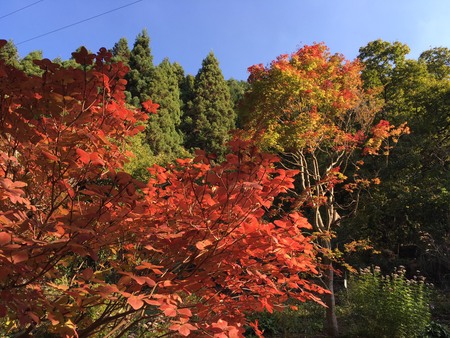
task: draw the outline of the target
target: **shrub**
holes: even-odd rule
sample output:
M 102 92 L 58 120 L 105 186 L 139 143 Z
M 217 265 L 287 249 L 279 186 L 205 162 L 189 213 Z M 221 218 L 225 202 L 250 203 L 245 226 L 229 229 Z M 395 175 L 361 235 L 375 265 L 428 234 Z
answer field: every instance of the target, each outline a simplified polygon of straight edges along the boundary
M 424 338 L 450 338 L 450 333 L 444 325 L 440 323 L 432 321 L 425 329 L 425 330 L 422 336 Z
M 358 276 L 349 282 L 348 299 L 354 315 L 354 320 L 352 324 L 352 333 L 359 336 L 370 337 L 416 337 L 421 335 L 430 322 L 429 292 L 423 277 L 415 277 L 411 280 L 405 278 L 405 267 L 401 267 L 389 276 L 382 276 L 379 268 L 363 270 Z

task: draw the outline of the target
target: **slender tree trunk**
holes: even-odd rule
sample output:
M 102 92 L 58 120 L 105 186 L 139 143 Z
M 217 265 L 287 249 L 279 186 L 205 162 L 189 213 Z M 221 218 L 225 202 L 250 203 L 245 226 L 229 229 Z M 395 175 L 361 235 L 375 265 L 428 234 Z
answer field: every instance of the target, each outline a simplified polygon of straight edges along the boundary
M 324 279 L 326 287 L 331 293 L 325 295 L 324 301 L 327 307 L 326 309 L 325 324 L 325 329 L 327 334 L 331 337 L 337 337 L 339 333 L 337 320 L 336 313 L 336 309 L 334 287 L 333 283 L 334 281 L 334 273 L 332 263 L 329 259 L 325 259 L 326 269 L 323 271 L 324 275 Z

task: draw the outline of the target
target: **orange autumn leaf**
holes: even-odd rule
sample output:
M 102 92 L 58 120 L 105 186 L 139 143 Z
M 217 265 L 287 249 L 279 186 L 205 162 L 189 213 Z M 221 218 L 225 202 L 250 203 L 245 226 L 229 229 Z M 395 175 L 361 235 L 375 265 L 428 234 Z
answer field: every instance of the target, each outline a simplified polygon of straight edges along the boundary
M 127 302 L 134 310 L 138 310 L 144 305 L 144 301 L 138 296 L 131 295 L 127 300 Z

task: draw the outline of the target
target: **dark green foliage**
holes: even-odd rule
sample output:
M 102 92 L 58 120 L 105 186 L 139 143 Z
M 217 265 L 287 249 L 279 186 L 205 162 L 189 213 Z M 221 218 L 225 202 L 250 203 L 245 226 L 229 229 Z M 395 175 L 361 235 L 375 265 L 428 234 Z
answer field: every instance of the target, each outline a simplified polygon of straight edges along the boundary
M 181 121 L 181 103 L 179 87 L 179 79 L 177 75 L 177 67 L 170 63 L 167 57 L 154 69 L 150 83 L 150 90 L 149 94 L 152 100 L 160 105 L 157 114 L 151 115 L 148 122 L 147 134 L 146 138 L 152 152 L 157 156 L 162 157 L 159 163 L 173 160 L 182 154 L 182 144 L 183 140 L 179 128 Z
M 194 113 L 193 108 L 195 95 L 194 91 L 195 81 L 195 77 L 189 74 L 180 82 L 180 96 L 182 103 L 182 119 L 180 127 L 183 133 L 184 137 L 184 144 L 187 149 L 189 149 L 192 137 L 190 135 L 193 129 L 193 115 Z
M 194 90 L 195 82 L 195 77 L 191 75 L 186 75 L 188 76 L 184 77 L 180 83 L 180 96 L 183 103 L 183 123 L 185 122 L 191 125 L 192 119 L 190 111 L 193 107 L 193 103 L 195 96 Z M 186 119 L 190 119 L 190 122 L 186 122 Z M 183 130 L 189 130 L 188 128 Z
M 183 115 L 181 128 L 184 133 L 187 133 L 191 131 L 193 126 L 193 121 L 192 117 L 193 111 L 193 103 L 195 96 L 194 90 L 195 82 L 195 77 L 189 74 L 181 81 L 179 88 L 180 90 L 180 96 L 182 103 L 182 107 Z
M 123 37 L 119 39 L 119 40 L 113 47 L 111 51 L 112 55 L 112 61 L 115 62 L 121 62 L 125 64 L 125 65 L 129 65 L 129 63 L 131 52 L 129 48 L 127 39 Z
M 227 80 L 227 84 L 229 88 L 230 92 L 231 99 L 233 104 L 233 108 L 237 115 L 237 121 L 236 123 L 238 128 L 242 127 L 240 124 L 240 119 L 238 114 L 239 112 L 238 107 L 240 102 L 244 95 L 244 94 L 250 87 L 249 83 L 246 81 L 240 81 L 232 78 Z
M 12 40 L 9 40 L 0 50 L 0 60 L 4 60 L 6 65 L 10 65 L 15 67 L 19 67 L 19 55 L 16 47 Z
M 425 329 L 425 331 L 421 337 L 426 338 L 450 338 L 450 332 L 449 332 L 447 327 L 440 323 L 432 321 Z
M 185 80 L 185 74 L 184 70 L 180 64 L 176 62 L 175 61 L 172 65 L 173 71 L 175 74 L 177 78 L 178 84 L 179 87 L 181 88 Z
M 258 320 L 258 325 L 259 329 L 264 330 L 264 337 L 309 337 L 316 336 L 322 332 L 323 328 L 323 307 L 316 303 L 312 302 L 298 303 L 295 308 L 287 308 L 282 311 L 275 311 L 272 313 L 266 312 L 254 313 L 250 315 L 248 319 L 252 321 Z M 246 332 L 246 337 L 256 337 L 253 329 L 248 328 Z
M 153 57 L 150 48 L 150 39 L 146 30 L 144 29 L 136 38 L 132 51 L 131 49 L 129 64 L 130 70 L 126 77 L 127 81 L 128 81 L 126 90 L 129 91 L 131 95 L 131 103 L 136 106 L 138 106 L 149 99 L 150 83 L 154 67 L 153 62 Z
M 233 78 L 227 80 L 227 84 L 229 88 L 231 99 L 233 103 L 233 106 L 235 109 L 241 99 L 243 98 L 244 94 L 250 87 L 249 83 L 246 81 L 240 81 Z
M 185 75 L 184 70 L 181 65 L 175 62 L 171 65 L 178 80 L 178 85 L 180 94 L 181 106 L 181 113 L 182 117 L 180 127 L 180 131 L 190 130 L 190 127 L 186 128 L 183 126 L 187 125 L 191 125 L 190 110 L 192 109 L 194 96 L 194 85 L 195 77 L 191 75 Z
M 392 44 L 378 40 L 361 49 L 360 57 L 366 67 L 363 73 L 368 89 L 378 84 L 383 86 L 382 97 L 386 103 L 382 117 L 397 125 L 407 121 L 412 133 L 401 137 L 399 142 L 390 153 L 388 157 L 366 161 L 365 170 L 370 170 L 381 179 L 381 184 L 373 188 L 370 194 L 363 195 L 360 200 L 360 207 L 356 218 L 342 222 L 343 226 L 339 230 L 344 237 L 348 235 L 354 238 L 368 238 L 382 251 L 389 254 L 384 261 L 379 263 L 387 267 L 398 264 L 405 264 L 414 269 L 419 269 L 430 278 L 442 284 L 449 283 L 450 263 L 448 248 L 450 244 L 450 171 L 450 78 L 441 76 L 449 70 L 446 50 L 434 49 L 424 52 L 419 61 L 406 59 L 407 46 L 399 43 Z M 404 254 L 406 246 L 415 248 L 414 254 Z
M 364 47 L 360 48 L 358 58 L 363 61 L 366 67 L 362 75 L 363 80 L 366 87 L 371 88 L 378 86 L 387 86 L 390 82 L 393 71 L 397 65 L 401 65 L 405 60 L 405 56 L 411 51 L 408 46 L 397 41 L 393 43 L 390 43 L 379 39 L 369 43 Z
M 229 139 L 229 134 L 231 130 L 235 128 L 236 116 L 234 112 L 229 90 L 226 82 L 223 76 L 217 60 L 212 52 L 202 61 L 202 66 L 195 78 L 192 103 L 193 101 L 192 109 L 188 110 L 184 127 L 184 132 L 186 136 L 185 144 L 187 148 L 199 148 L 222 157 L 226 151 L 226 144 Z
M 423 61 L 426 63 L 429 73 L 434 75 L 437 79 L 443 79 L 447 78 L 450 74 L 450 50 L 445 47 L 437 47 L 426 51 L 421 54 L 418 61 Z
M 430 337 L 450 338 L 450 290 L 448 289 L 444 290 L 435 288 L 432 294 L 432 305 L 431 309 L 432 317 L 432 322 L 427 330 L 435 329 L 435 335 L 428 336 Z M 443 331 L 442 335 L 437 334 L 439 331 Z

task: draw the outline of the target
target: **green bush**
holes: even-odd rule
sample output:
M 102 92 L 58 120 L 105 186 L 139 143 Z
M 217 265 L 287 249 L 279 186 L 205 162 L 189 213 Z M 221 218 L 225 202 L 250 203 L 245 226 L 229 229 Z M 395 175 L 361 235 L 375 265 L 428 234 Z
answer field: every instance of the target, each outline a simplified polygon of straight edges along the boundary
M 431 317 L 429 303 L 429 292 L 423 278 L 419 277 L 410 280 L 405 277 L 405 267 L 401 267 L 389 276 L 382 276 L 379 268 L 363 270 L 358 276 L 350 280 L 348 291 L 348 299 L 352 312 L 351 334 L 366 337 L 386 337 L 393 338 L 421 336 L 430 323 Z
M 432 321 L 425 329 L 424 334 L 423 332 L 422 338 L 450 338 L 450 333 L 444 325 L 440 323 L 434 322 Z

